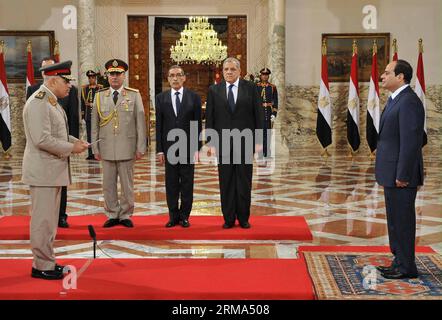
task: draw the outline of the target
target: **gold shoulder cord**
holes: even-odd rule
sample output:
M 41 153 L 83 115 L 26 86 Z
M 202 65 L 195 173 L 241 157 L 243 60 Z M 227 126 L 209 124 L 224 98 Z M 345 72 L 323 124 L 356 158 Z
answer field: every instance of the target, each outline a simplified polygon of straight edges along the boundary
M 115 109 L 106 117 L 103 116 L 101 112 L 100 101 L 100 93 L 98 92 L 96 93 L 97 107 L 97 111 L 100 118 L 100 121 L 99 126 L 102 127 L 108 124 L 114 117 L 116 113 L 116 111 Z M 114 121 L 115 123 L 115 120 Z

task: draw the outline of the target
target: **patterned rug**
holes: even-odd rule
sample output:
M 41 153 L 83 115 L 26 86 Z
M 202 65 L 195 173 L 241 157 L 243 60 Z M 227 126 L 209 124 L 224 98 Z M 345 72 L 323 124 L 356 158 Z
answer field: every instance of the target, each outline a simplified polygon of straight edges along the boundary
M 391 265 L 392 255 L 384 253 L 344 252 L 307 252 L 303 252 L 314 286 L 316 294 L 318 300 L 369 299 L 415 299 L 424 300 L 435 299 L 442 300 L 442 255 L 427 253 L 417 253 L 416 260 L 419 274 L 419 278 L 415 279 L 392 280 L 384 279 L 374 266 Z

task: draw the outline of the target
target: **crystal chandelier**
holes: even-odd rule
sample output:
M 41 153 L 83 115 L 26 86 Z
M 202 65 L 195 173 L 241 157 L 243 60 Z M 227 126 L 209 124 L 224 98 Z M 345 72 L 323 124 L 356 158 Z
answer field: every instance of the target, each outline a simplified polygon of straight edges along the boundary
M 218 38 L 217 32 L 213 29 L 213 25 L 208 22 L 208 17 L 190 17 L 189 22 L 181 33 L 181 39 L 176 41 L 176 45 L 170 48 L 172 60 L 180 64 L 194 63 L 213 64 L 217 65 L 227 58 L 227 48 Z

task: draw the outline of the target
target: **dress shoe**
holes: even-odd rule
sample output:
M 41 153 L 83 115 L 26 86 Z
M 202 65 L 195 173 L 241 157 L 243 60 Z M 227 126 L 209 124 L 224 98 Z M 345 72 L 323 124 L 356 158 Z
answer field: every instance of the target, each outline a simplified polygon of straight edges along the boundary
M 109 228 L 117 225 L 120 223 L 119 219 L 109 219 L 104 223 L 103 227 L 105 228 Z
M 180 221 L 181 226 L 185 228 L 188 228 L 190 225 L 189 221 L 186 219 L 184 219 Z
M 119 223 L 124 226 L 128 228 L 133 228 L 134 226 L 133 222 L 129 219 L 122 219 L 124 220 L 120 220 Z
M 234 222 L 233 224 L 231 223 L 224 223 L 222 227 L 225 229 L 229 229 L 234 227 Z
M 62 273 L 63 273 L 64 269 L 65 270 L 65 266 L 60 265 L 56 264 L 54 270 L 55 271 Z M 68 269 L 65 271 L 69 272 L 69 269 Z
M 44 271 L 33 268 L 32 267 L 31 277 L 35 278 L 39 278 L 47 280 L 58 280 L 63 279 L 63 273 L 56 270 L 44 270 Z
M 169 220 L 165 226 L 166 228 L 170 228 L 175 226 L 176 224 L 174 221 L 170 220 Z
M 58 223 L 58 227 L 63 228 L 69 228 L 69 223 L 68 225 L 67 220 L 65 217 L 61 217 L 63 218 L 60 218 Z
M 248 223 L 250 222 L 243 222 L 245 223 L 240 223 L 240 227 L 244 229 L 247 229 L 251 227 L 252 226 Z
M 393 269 L 390 271 L 386 271 L 382 273 L 381 274 L 383 278 L 388 279 L 396 280 L 397 279 L 411 279 L 418 278 L 418 274 L 408 274 L 402 273 L 397 269 Z
M 88 160 L 95 160 L 95 157 L 93 156 L 89 156 L 85 159 Z
M 393 270 L 394 268 L 395 267 L 391 265 L 389 266 L 376 266 L 376 269 L 382 273 L 385 272 L 389 272 Z

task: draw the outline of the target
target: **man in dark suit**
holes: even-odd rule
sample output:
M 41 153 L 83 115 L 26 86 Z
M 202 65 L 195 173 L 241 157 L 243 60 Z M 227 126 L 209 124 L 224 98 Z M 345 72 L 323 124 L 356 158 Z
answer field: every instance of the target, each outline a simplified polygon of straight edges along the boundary
M 69 135 L 79 138 L 79 108 L 78 91 L 76 87 L 72 85 L 68 96 L 63 98 L 58 99 L 58 103 L 62 106 L 67 116 L 68 122 Z M 67 200 L 67 186 L 63 186 L 61 192 L 61 200 L 59 212 L 59 219 L 58 226 L 62 228 L 68 228 L 69 226 L 67 219 L 68 217 L 66 212 Z M 39 89 L 42 84 L 43 83 L 39 83 L 28 87 L 26 94 L 26 100 L 35 92 Z M 41 63 L 41 67 L 56 63 L 54 59 L 49 57 L 48 57 L 42 59 Z M 42 74 L 43 78 L 44 78 L 43 72 Z
M 256 85 L 251 82 L 240 79 L 240 63 L 237 59 L 229 57 L 223 62 L 223 73 L 224 79 L 221 83 L 211 86 L 208 91 L 206 113 L 206 137 L 210 146 L 209 154 L 216 154 L 219 162 L 218 166 L 221 200 L 221 207 L 225 223 L 222 227 L 227 229 L 234 227 L 236 218 L 242 228 L 250 228 L 249 220 L 250 212 L 253 165 L 253 153 L 262 151 L 262 130 L 261 131 L 261 141 L 255 141 L 256 128 L 263 129 L 263 112 L 260 97 Z M 213 137 L 208 138 L 215 132 L 219 138 L 218 146 Z M 226 131 L 232 134 L 226 136 Z M 238 133 L 245 134 L 241 137 Z
M 384 187 L 384 191 L 390 249 L 394 256 L 394 260 L 390 266 L 381 266 L 377 267 L 385 279 L 417 278 L 418 274 L 415 259 L 415 240 L 416 226 L 415 203 L 417 187 L 423 184 L 424 172 L 422 151 L 424 131 L 424 108 L 422 102 L 409 85 L 412 75 L 412 68 L 409 63 L 403 60 L 390 62 L 381 76 L 383 87 L 389 90 L 392 94 L 381 116 L 377 149 L 375 172 L 377 182 Z
M 158 94 L 155 101 L 156 115 L 156 142 L 157 158 L 161 165 L 165 164 L 165 182 L 166 186 L 167 202 L 169 210 L 169 220 L 165 227 L 170 228 L 179 223 L 185 228 L 190 226 L 189 219 L 193 201 L 194 167 L 194 163 L 198 161 L 201 144 L 199 138 L 202 126 L 201 121 L 201 99 L 195 92 L 183 87 L 186 77 L 181 66 L 175 65 L 169 68 L 168 75 L 168 79 L 171 89 Z M 173 129 L 178 134 L 185 133 L 186 140 L 169 141 L 168 134 L 174 134 Z M 181 205 L 177 204 L 181 195 Z M 192 127 L 197 130 L 191 130 Z M 179 145 L 179 149 L 175 148 Z

